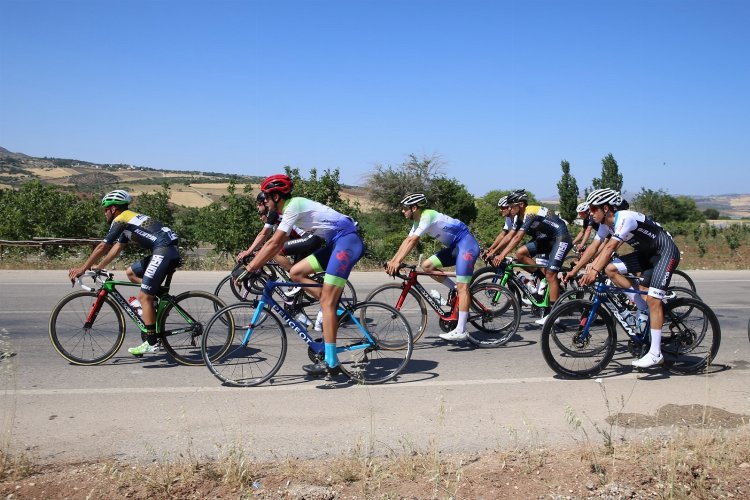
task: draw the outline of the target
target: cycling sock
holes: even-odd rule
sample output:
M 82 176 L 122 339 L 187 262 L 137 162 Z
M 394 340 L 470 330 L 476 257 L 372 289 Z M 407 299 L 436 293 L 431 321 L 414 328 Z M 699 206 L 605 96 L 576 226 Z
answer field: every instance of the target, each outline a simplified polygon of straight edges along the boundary
M 461 331 L 459 332 L 463 332 L 466 330 L 466 326 L 468 319 L 468 315 L 469 315 L 468 311 L 464 312 L 465 311 L 459 311 L 458 316 L 457 330 Z
M 157 335 L 155 329 L 155 325 L 151 324 L 153 325 L 145 325 L 146 327 L 146 341 L 152 346 L 156 344 L 157 342 Z
M 338 366 L 339 362 L 336 351 L 336 343 L 325 343 L 325 361 L 329 368 L 333 368 Z
M 661 345 L 660 347 L 661 341 L 662 333 L 661 329 L 654 329 L 650 329 L 651 341 L 649 352 L 651 354 L 655 357 L 658 357 L 661 353 Z

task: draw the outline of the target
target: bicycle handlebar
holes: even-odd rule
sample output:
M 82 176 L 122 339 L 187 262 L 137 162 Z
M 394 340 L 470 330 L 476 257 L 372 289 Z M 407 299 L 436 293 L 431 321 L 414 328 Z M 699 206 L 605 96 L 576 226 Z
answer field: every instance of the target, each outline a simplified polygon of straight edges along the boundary
M 113 274 L 109 272 L 105 269 L 100 269 L 96 270 L 89 270 L 72 282 L 72 288 L 77 284 L 83 289 L 87 291 L 92 291 L 96 289 L 83 284 L 82 277 L 88 277 L 93 279 L 96 284 L 102 284 L 105 280 L 113 278 Z

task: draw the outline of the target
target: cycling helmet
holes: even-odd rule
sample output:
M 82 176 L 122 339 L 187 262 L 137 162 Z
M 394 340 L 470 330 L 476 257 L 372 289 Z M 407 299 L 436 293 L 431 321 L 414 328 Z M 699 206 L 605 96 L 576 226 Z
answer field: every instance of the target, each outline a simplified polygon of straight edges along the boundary
M 524 189 L 518 189 L 509 195 L 507 200 L 508 204 L 513 204 L 518 203 L 523 201 L 528 203 L 528 195 Z
M 509 207 L 510 203 L 508 201 L 509 196 L 504 196 L 499 199 L 497 206 L 501 208 L 505 208 Z
M 588 212 L 589 208 L 589 204 L 585 202 L 581 202 L 576 208 L 576 211 L 580 213 L 583 212 Z
M 628 201 L 624 199 L 622 199 L 622 201 L 617 208 L 617 210 L 628 210 L 630 206 Z
M 284 174 L 276 174 L 266 178 L 261 184 L 260 190 L 267 195 L 274 193 L 287 194 L 291 193 L 293 186 L 293 182 L 290 177 Z
M 106 194 L 102 199 L 101 204 L 104 208 L 112 205 L 127 205 L 132 202 L 132 198 L 130 194 L 126 191 L 122 190 L 115 190 Z
M 257 194 L 256 198 L 256 202 L 259 203 L 264 203 L 266 199 L 266 196 L 264 192 L 262 191 L 261 191 Z
M 422 193 L 414 193 L 406 195 L 401 201 L 399 205 L 406 206 L 423 206 L 427 204 L 426 196 Z
M 601 189 L 596 189 L 589 194 L 586 201 L 587 204 L 592 205 L 599 206 L 607 204 L 617 207 L 622 203 L 622 198 L 619 192 L 609 188 L 603 188 Z

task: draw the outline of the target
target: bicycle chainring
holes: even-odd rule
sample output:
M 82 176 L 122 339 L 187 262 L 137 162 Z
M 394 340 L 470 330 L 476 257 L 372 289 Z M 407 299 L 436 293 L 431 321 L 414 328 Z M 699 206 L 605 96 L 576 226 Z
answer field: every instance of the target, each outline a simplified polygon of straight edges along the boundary
M 318 363 L 323 361 L 325 357 L 325 353 L 323 352 L 319 353 L 315 353 L 309 346 L 308 349 L 308 358 L 314 363 Z M 319 338 L 314 340 L 317 342 L 323 342 L 323 338 Z
M 448 320 L 440 319 L 439 321 L 439 325 L 442 331 L 447 333 L 455 329 L 457 325 L 457 320 Z

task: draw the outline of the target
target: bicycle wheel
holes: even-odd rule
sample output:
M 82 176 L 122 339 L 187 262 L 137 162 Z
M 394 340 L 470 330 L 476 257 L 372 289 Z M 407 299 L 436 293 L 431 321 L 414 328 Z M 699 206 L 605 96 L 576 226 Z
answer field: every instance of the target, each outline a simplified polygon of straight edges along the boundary
M 664 358 L 665 366 L 670 370 L 683 373 L 695 373 L 708 367 L 718 352 L 721 338 L 720 324 L 715 314 L 709 306 L 696 298 L 679 298 L 668 302 L 664 306 L 664 324 L 662 330 L 662 336 L 661 347 Z
M 355 288 L 347 278 L 339 302 L 344 306 L 354 307 L 357 303 L 357 298 Z M 318 283 L 323 284 L 326 272 L 317 272 L 309 278 Z M 305 305 L 317 303 L 319 299 L 309 293 L 310 288 L 304 288 L 305 293 L 305 297 L 310 303 Z
M 218 297 L 226 304 L 231 304 L 240 301 L 248 301 L 254 299 L 258 294 L 252 292 L 250 284 L 246 283 L 238 287 L 231 274 L 222 279 L 217 286 L 213 294 Z
M 541 347 L 544 358 L 550 368 L 564 378 L 580 379 L 597 375 L 611 360 L 616 350 L 616 329 L 611 316 L 602 304 L 598 307 L 593 320 L 588 322 L 593 303 L 586 300 L 571 300 L 552 310 L 542 330 Z M 589 327 L 585 333 L 584 328 L 588 323 Z
M 287 349 L 287 341 L 285 329 L 278 316 L 266 311 L 266 319 L 260 324 L 250 327 L 256 308 L 253 303 L 244 302 L 230 305 L 217 312 L 206 325 L 201 343 L 203 359 L 211 373 L 225 385 L 243 387 L 256 386 L 269 380 L 277 373 L 284 361 Z M 244 332 L 229 332 L 225 324 L 229 317 L 235 325 L 244 325 Z M 213 354 L 223 350 L 223 354 L 218 357 Z
M 124 341 L 126 329 L 124 313 L 108 295 L 100 304 L 99 310 L 92 314 L 92 309 L 97 300 L 98 293 L 94 291 L 77 291 L 63 297 L 50 314 L 48 329 L 50 339 L 56 351 L 67 360 L 76 365 L 94 365 L 102 363 L 113 357 Z
M 475 282 L 471 285 L 472 289 L 475 285 L 484 284 L 501 285 L 503 274 L 486 274 L 482 276 Z M 508 280 L 505 286 L 514 296 L 519 306 L 523 307 L 522 294 L 518 284 L 512 276 Z
M 574 300 L 593 300 L 593 296 L 595 292 L 594 288 L 586 286 L 586 287 L 571 288 L 560 294 L 557 300 L 554 304 L 553 309 L 558 307 L 567 302 Z
M 159 321 L 158 332 L 164 348 L 179 364 L 194 366 L 203 364 L 200 338 L 203 334 L 205 326 L 215 313 L 226 305 L 222 300 L 210 293 L 203 291 L 189 291 L 172 298 L 162 299 L 168 301 Z M 223 317 L 222 326 L 231 334 L 234 330 L 234 325 L 231 317 Z M 220 356 L 223 352 L 218 348 L 211 356 Z
M 404 369 L 410 359 L 413 348 L 413 339 L 408 321 L 392 306 L 377 302 L 362 302 L 354 307 L 347 309 L 340 318 L 337 336 L 338 357 L 342 371 L 351 379 L 362 384 L 379 384 L 393 379 Z M 370 339 L 365 335 L 365 331 L 369 335 Z
M 381 286 L 375 289 L 366 297 L 365 302 L 369 302 L 374 301 L 384 303 L 395 307 L 406 319 L 412 329 L 413 335 L 413 340 L 415 343 L 421 338 L 425 331 L 428 323 L 428 318 L 427 309 L 423 299 L 413 288 L 409 290 L 402 303 L 399 308 L 398 301 L 403 291 L 404 285 L 393 283 Z
M 685 272 L 676 268 L 672 273 L 672 276 L 670 282 L 670 287 L 674 286 L 679 287 L 688 288 L 694 292 L 697 292 L 695 283 L 691 277 Z
M 470 285 L 472 285 L 479 279 L 484 277 L 484 275 L 489 274 L 493 275 L 498 273 L 498 268 L 494 266 L 485 266 L 474 271 L 471 278 Z M 499 274 L 502 276 L 502 273 Z
M 480 331 L 468 332 L 468 340 L 473 344 L 479 347 L 498 347 L 507 343 L 517 331 L 521 321 L 521 308 L 513 293 L 505 287 L 486 282 L 473 285 L 470 290 L 471 298 L 469 322 Z

